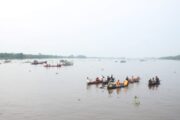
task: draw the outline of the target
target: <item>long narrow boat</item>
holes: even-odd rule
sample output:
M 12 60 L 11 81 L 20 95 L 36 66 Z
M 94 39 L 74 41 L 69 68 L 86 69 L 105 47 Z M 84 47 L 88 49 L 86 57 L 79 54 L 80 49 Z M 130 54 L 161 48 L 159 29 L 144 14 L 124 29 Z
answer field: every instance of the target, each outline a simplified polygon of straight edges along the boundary
M 128 82 L 130 83 L 134 83 L 139 82 L 140 78 L 141 77 L 136 77 L 132 78 L 128 78 Z
M 40 61 L 40 62 L 36 60 L 35 60 L 30 64 L 34 65 L 43 64 L 47 64 L 47 61 Z
M 116 83 L 110 83 L 107 87 L 107 89 L 113 89 L 126 87 L 130 84 L 129 83 L 126 79 L 124 82 L 119 84 L 119 85 L 114 84 Z
M 101 80 L 96 81 L 95 79 L 95 81 L 91 81 L 87 82 L 88 85 L 97 84 L 103 83 L 103 81 Z
M 148 84 L 149 86 L 160 85 L 160 81 L 149 81 Z
M 108 84 L 107 89 L 114 89 L 119 88 L 123 88 L 128 86 L 128 84 L 126 85 L 123 84 L 125 83 L 121 83 L 118 87 L 116 84 L 109 85 Z

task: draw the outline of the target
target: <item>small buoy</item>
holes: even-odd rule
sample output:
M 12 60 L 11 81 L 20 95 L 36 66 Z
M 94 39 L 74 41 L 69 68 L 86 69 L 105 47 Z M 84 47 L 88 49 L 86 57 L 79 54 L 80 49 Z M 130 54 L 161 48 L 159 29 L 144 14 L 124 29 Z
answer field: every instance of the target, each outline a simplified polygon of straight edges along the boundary
M 78 101 L 81 101 L 81 99 L 78 99 Z

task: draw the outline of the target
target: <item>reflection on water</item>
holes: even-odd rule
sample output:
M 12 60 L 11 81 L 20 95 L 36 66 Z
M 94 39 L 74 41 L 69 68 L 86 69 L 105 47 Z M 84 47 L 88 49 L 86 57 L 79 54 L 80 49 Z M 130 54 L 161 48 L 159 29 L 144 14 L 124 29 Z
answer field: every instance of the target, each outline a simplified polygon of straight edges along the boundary
M 120 93 L 121 88 L 117 88 L 116 91 L 117 94 L 121 94 Z
M 148 88 L 151 90 L 158 90 L 158 88 L 160 84 L 156 85 L 148 85 Z
M 95 91 L 98 92 L 98 90 L 102 89 L 103 91 L 107 91 L 110 96 L 112 94 L 115 93 L 118 95 L 121 94 L 122 91 L 125 95 L 128 91 L 128 90 L 130 87 L 119 88 L 115 89 L 107 89 L 107 85 L 99 84 L 95 84 L 93 85 L 87 85 L 86 89 L 89 91 L 93 90 L 97 90 Z
M 127 92 L 129 87 L 120 88 L 114 89 L 107 89 L 107 85 L 99 84 L 95 84 L 93 85 L 87 85 L 86 89 L 88 90 L 97 89 L 103 89 L 107 91 L 109 91 L 107 92 L 111 95 L 115 90 L 116 92 L 116 94 L 120 94 L 120 92 L 128 93 Z M 135 82 L 135 84 L 136 84 L 136 83 Z
M 113 92 L 115 90 L 113 89 L 109 89 L 108 92 L 110 96 Z
M 128 89 L 128 87 L 124 87 L 124 88 L 111 89 L 107 89 L 107 90 L 109 94 L 110 95 L 115 92 L 117 93 L 115 94 L 119 95 L 121 92 L 126 93 L 127 93 Z
M 89 90 L 95 87 L 96 88 L 101 88 L 102 86 L 102 84 L 95 84 L 91 85 L 85 85 L 87 86 L 86 89 Z
M 129 86 L 121 88 L 113 89 L 107 89 L 107 85 L 101 83 L 97 84 L 94 84 L 88 85 L 88 83 L 86 88 L 87 90 L 96 89 L 103 89 L 107 90 L 109 94 L 112 94 L 115 90 L 117 94 L 120 94 L 121 91 L 125 93 L 127 93 L 128 89 L 132 89 L 138 87 L 139 86 L 139 82 L 135 82 L 137 83 L 133 83 L 129 84 Z

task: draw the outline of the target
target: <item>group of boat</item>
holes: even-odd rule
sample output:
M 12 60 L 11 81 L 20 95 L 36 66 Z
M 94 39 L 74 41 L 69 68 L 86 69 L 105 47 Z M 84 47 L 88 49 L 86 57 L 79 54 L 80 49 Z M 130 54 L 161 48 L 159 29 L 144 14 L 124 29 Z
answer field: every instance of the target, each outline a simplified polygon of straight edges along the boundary
M 60 60 L 60 62 L 56 64 L 48 64 L 48 62 L 46 61 L 39 61 L 35 60 L 30 64 L 34 65 L 38 65 L 41 64 L 45 65 L 43 66 L 47 68 L 52 67 L 57 67 L 68 66 L 72 66 L 73 64 L 74 63 L 67 60 Z
M 107 89 L 114 89 L 119 88 L 128 87 L 128 85 L 134 83 L 138 83 L 140 81 L 140 77 L 138 76 L 126 77 L 126 79 L 122 82 L 119 81 L 121 80 L 115 80 L 115 79 L 111 74 L 111 77 L 107 76 L 107 77 L 106 79 L 103 75 L 102 78 L 97 77 L 95 80 L 93 80 L 88 77 L 87 78 L 87 85 L 98 84 L 107 85 Z M 159 77 L 155 76 L 157 77 L 151 79 L 148 81 L 148 85 L 151 86 L 159 85 L 160 83 Z
M 107 85 L 107 89 L 113 89 L 126 87 L 130 84 L 128 83 L 132 83 L 139 82 L 140 78 L 140 77 L 137 76 L 137 77 L 132 76 L 131 78 L 127 77 L 126 78 L 123 82 L 120 82 L 120 80 L 115 80 L 115 79 L 111 74 L 111 77 L 107 76 L 107 77 L 106 79 L 103 75 L 102 78 L 97 77 L 95 80 L 92 80 L 87 77 L 87 81 L 88 79 L 87 84 L 87 85 L 98 84 Z

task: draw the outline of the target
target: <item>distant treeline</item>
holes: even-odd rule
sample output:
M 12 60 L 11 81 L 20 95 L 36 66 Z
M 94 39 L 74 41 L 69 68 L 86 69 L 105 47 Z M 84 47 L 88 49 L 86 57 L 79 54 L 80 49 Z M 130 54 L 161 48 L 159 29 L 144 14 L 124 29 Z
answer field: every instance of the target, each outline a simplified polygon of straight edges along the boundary
M 162 57 L 159 59 L 163 59 L 176 60 L 180 60 L 180 55 L 176 55 L 178 56 L 172 56 Z
M 73 56 L 75 55 L 66 56 L 52 55 L 46 55 L 40 54 L 36 55 L 30 54 L 16 53 L 0 53 L 0 59 L 41 59 L 46 58 L 44 59 L 49 58 L 85 58 L 87 57 L 83 55 Z

